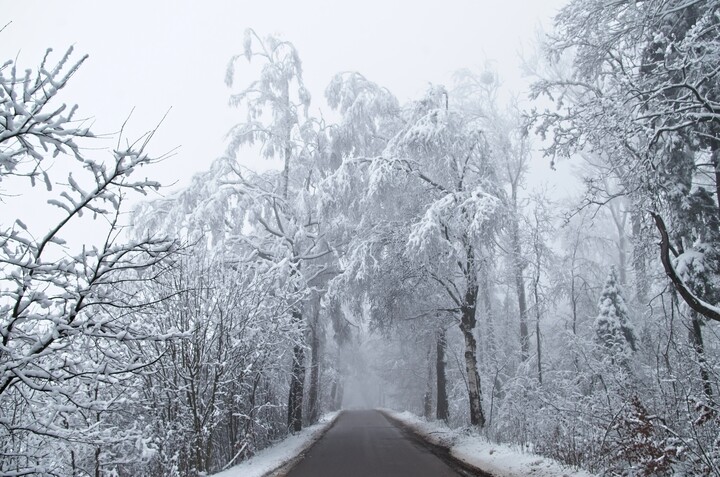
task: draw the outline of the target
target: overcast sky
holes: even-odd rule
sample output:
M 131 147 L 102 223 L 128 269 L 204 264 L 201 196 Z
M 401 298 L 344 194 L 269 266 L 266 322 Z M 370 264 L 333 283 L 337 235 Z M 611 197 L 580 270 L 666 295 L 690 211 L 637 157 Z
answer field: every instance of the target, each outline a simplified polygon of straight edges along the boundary
M 312 92 L 315 109 L 325 109 L 323 91 L 333 74 L 354 69 L 394 92 L 402 101 L 421 94 L 429 83 L 447 83 L 454 70 L 463 67 L 478 67 L 492 60 L 507 88 L 521 91 L 519 52 L 530 44 L 539 26 L 550 27 L 552 17 L 564 0 L 479 0 L 411 1 L 369 0 L 348 3 L 336 0 L 290 1 L 196 1 L 178 0 L 70 1 L 0 0 L 5 20 L 13 22 L 0 35 L 4 59 L 17 57 L 21 68 L 36 68 L 46 48 L 52 46 L 58 55 L 72 44 L 78 56 L 86 53 L 91 56 L 71 82 L 64 95 L 65 102 L 77 103 L 83 116 L 94 118 L 96 133 L 116 131 L 134 107 L 129 134 L 131 138 L 153 127 L 170 107 L 171 112 L 153 142 L 151 150 L 159 154 L 179 147 L 175 156 L 156 168 L 162 182 L 180 187 L 195 173 L 205 169 L 224 150 L 224 135 L 240 114 L 226 105 L 229 92 L 223 81 L 228 58 L 242 51 L 243 30 L 251 26 L 262 36 L 276 33 L 295 44 L 303 61 L 306 83 Z

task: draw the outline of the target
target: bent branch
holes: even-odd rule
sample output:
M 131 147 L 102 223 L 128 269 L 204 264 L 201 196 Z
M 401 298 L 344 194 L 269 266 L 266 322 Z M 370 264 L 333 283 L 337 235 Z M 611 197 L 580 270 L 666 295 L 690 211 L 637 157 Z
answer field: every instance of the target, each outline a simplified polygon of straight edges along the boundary
M 699 299 L 694 294 L 682 280 L 673 267 L 670 255 L 670 249 L 671 247 L 667 230 L 663 219 L 656 213 L 650 212 L 661 235 L 660 250 L 660 258 L 667 275 L 680 295 L 691 309 L 710 319 L 720 322 L 720 309 Z

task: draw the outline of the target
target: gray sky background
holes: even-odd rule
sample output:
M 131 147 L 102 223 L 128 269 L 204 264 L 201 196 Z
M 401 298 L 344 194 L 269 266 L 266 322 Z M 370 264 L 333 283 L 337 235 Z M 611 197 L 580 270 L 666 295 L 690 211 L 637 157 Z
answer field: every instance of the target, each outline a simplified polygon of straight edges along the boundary
M 86 53 L 91 56 L 64 92 L 64 101 L 79 104 L 81 116 L 94 118 L 96 133 L 115 132 L 135 107 L 127 134 L 130 139 L 154 127 L 169 108 L 173 108 L 152 144 L 151 150 L 158 155 L 179 147 L 174 157 L 157 166 L 152 175 L 176 189 L 187 183 L 192 174 L 205 169 L 224 150 L 224 135 L 241 114 L 226 105 L 229 92 L 223 81 L 228 58 L 242 51 L 243 30 L 251 26 L 262 36 L 276 33 L 295 44 L 303 61 L 306 84 L 313 95 L 313 109 L 326 109 L 323 92 L 333 74 L 354 69 L 394 92 L 402 101 L 421 94 L 429 83 L 448 83 L 452 72 L 462 67 L 479 67 L 491 60 L 507 89 L 521 93 L 526 84 L 520 73 L 519 51 L 529 48 L 539 26 L 550 27 L 551 19 L 564 0 L 477 0 L 413 1 L 367 0 L 355 2 L 324 0 L 300 1 L 119 1 L 75 1 L 0 0 L 4 22 L 13 21 L 1 35 L 3 59 L 18 57 L 19 66 L 36 68 L 46 48 L 51 46 L 58 56 L 70 45 L 75 46 L 77 58 Z M 244 83 L 239 75 L 237 85 Z

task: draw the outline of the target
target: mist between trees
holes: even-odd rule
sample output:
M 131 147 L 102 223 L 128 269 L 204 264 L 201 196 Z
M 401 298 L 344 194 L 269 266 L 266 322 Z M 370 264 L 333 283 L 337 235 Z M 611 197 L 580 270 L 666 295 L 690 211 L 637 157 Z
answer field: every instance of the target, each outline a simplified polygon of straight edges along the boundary
M 241 53 L 229 62 L 226 79 L 239 120 L 230 132 L 227 151 L 182 191 L 137 205 L 129 228 L 122 219 L 128 195 L 159 189 L 159 182 L 138 178 L 142 167 L 159 159 L 146 152 L 153 132 L 133 143 L 121 136 L 110 151 L 96 151 L 94 134 L 63 101 L 62 90 L 86 58 L 48 52 L 33 71 L 7 61 L 0 71 L 0 190 L 7 205 L 15 193 L 47 199 L 41 225 L 15 209 L 0 231 L 0 475 L 198 476 L 223 470 L 345 404 L 406 409 L 486 434 L 490 439 L 521 445 L 565 463 L 610 475 L 720 475 L 718 404 L 720 191 L 720 4 L 716 1 L 636 1 L 574 0 L 557 15 L 555 28 L 528 66 L 535 79 L 530 100 L 499 102 L 500 79 L 491 71 L 459 71 L 452 85 L 429 87 L 425 95 L 406 103 L 358 72 L 333 76 L 324 94 L 338 121 L 330 123 L 313 114 L 298 52 L 289 41 L 247 30 Z M 550 159 L 575 161 L 585 188 L 580 196 L 560 199 L 526 189 L 529 161 L 539 149 Z M 281 169 L 260 173 L 241 167 L 237 157 L 250 151 L 280 162 Z M 92 245 L 62 238 L 78 222 L 104 237 Z M 250 81 L 238 74 L 250 61 L 259 75 Z

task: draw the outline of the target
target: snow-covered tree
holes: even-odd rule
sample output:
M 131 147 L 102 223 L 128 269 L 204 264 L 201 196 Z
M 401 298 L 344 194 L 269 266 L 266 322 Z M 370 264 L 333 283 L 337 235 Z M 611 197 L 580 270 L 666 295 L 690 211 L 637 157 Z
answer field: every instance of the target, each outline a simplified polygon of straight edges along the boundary
M 127 383 L 162 352 L 164 342 L 176 336 L 172 329 L 152 326 L 145 319 L 149 301 L 143 286 L 154 277 L 144 272 L 152 266 L 161 274 L 166 260 L 176 249 L 174 242 L 159 236 L 144 235 L 133 238 L 124 237 L 122 217 L 127 196 L 157 190 L 161 184 L 138 176 L 139 169 L 156 161 L 145 150 L 152 133 L 132 144 L 103 153 L 80 146 L 94 134 L 73 119 L 76 109 L 58 103 L 58 95 L 85 58 L 73 63 L 70 50 L 52 67 L 49 50 L 37 71 L 18 75 L 14 61 L 7 62 L 0 70 L 0 180 L 13 194 L 4 199 L 0 240 L 0 473 L 58 475 L 99 474 L 148 457 L 153 451 L 143 439 L 143 426 L 129 422 L 122 403 L 129 398 Z M 141 342 L 156 342 L 158 348 L 146 353 L 135 345 Z M 82 236 L 83 226 L 95 232 Z M 39 178 L 45 186 L 33 188 Z
M 713 304 L 695 295 L 673 270 L 670 252 L 673 228 L 682 226 L 672 221 L 675 205 L 693 192 L 693 177 L 699 172 L 710 179 L 714 195 L 718 193 L 716 169 L 718 144 L 718 80 L 717 59 L 720 55 L 718 4 L 713 1 L 660 0 L 641 2 L 608 2 L 598 1 L 571 1 L 556 18 L 556 30 L 549 43 L 550 57 L 556 60 L 563 55 L 571 55 L 573 68 L 566 77 L 539 81 L 535 87 L 536 95 L 545 94 L 556 103 L 557 109 L 536 114 L 539 132 L 552 138 L 547 152 L 554 157 L 590 150 L 606 159 L 636 206 L 650 211 L 661 237 L 668 235 L 661 248 L 662 262 L 673 284 L 685 302 L 697 312 L 720 322 L 720 314 Z M 671 223 L 671 233 L 666 234 L 666 223 Z
M 594 322 L 597 343 L 606 349 L 608 353 L 613 359 L 626 360 L 636 349 L 637 338 L 619 284 L 616 270 L 613 265 L 610 270 L 598 303 L 599 313 Z
M 248 61 L 261 60 L 260 77 L 238 93 L 231 95 L 231 104 L 246 111 L 247 119 L 230 130 L 229 157 L 235 157 L 240 146 L 259 143 L 263 155 L 269 158 L 282 157 L 283 166 L 279 184 L 271 184 L 250 173 L 243 174 L 236 168 L 236 178 L 230 182 L 238 195 L 242 196 L 252 214 L 250 219 L 258 232 L 257 239 L 251 239 L 260 257 L 271 261 L 286 269 L 290 279 L 296 281 L 298 288 L 308 289 L 310 282 L 327 270 L 327 264 L 316 261 L 332 253 L 324 236 L 325 231 L 314 209 L 315 182 L 320 178 L 319 166 L 327 155 L 327 143 L 321 124 L 308 116 L 310 96 L 303 83 L 302 68 L 298 53 L 292 43 L 270 36 L 262 39 L 251 28 L 245 32 L 244 55 Z M 288 403 L 288 426 L 294 431 L 301 430 L 305 379 L 305 345 L 299 342 L 293 352 L 293 367 Z M 228 86 L 233 86 L 234 66 L 238 56 L 231 60 L 226 77 Z M 297 324 L 304 323 L 302 303 L 293 312 Z
M 491 222 L 497 210 L 497 199 L 493 192 L 494 185 L 487 144 L 479 125 L 450 105 L 447 92 L 441 87 L 432 87 L 424 98 L 406 107 L 402 124 L 378 157 L 349 157 L 336 173 L 358 177 L 357 188 L 363 223 L 368 224 L 351 240 L 344 277 L 368 277 L 371 281 L 389 262 L 397 262 L 402 255 L 404 263 L 409 263 L 414 275 L 428 281 L 435 288 L 439 298 L 435 308 L 455 316 L 463 337 L 465 366 L 471 423 L 482 427 L 485 422 L 479 373 L 477 367 L 475 330 L 478 293 L 479 252 L 492 227 Z

